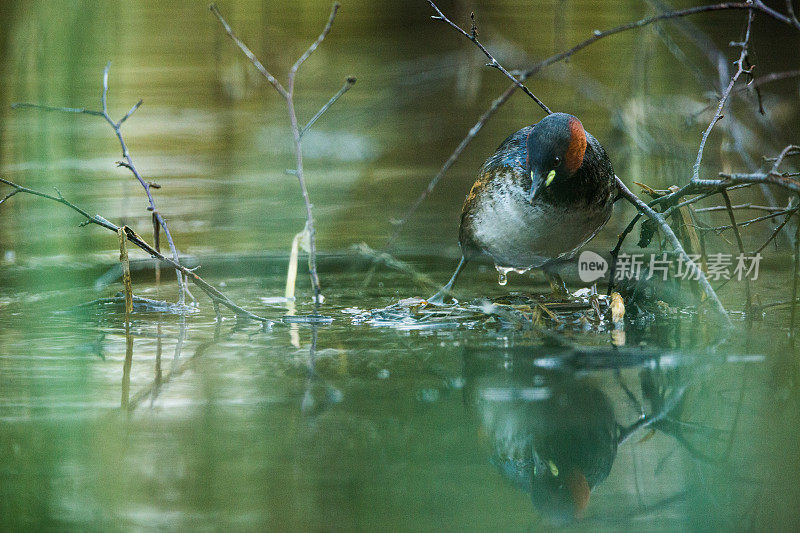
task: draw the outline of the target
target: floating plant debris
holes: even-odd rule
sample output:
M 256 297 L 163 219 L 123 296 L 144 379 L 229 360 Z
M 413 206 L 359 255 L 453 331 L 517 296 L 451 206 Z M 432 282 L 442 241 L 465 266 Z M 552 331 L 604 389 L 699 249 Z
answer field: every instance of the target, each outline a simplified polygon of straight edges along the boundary
M 620 320 L 619 311 L 613 312 L 612 301 L 622 304 L 618 293 L 611 297 L 598 294 L 592 289 L 581 289 L 567 298 L 555 299 L 551 296 L 513 293 L 494 298 L 482 298 L 466 303 L 456 301 L 443 305 L 435 305 L 422 298 L 405 298 L 383 308 L 367 310 L 351 308 L 344 311 L 351 316 L 352 323 L 411 330 L 415 329 L 462 328 L 472 329 L 479 328 L 503 328 L 522 329 L 535 326 L 556 325 L 564 328 L 582 330 L 589 328 L 604 329 L 614 329 L 614 323 Z

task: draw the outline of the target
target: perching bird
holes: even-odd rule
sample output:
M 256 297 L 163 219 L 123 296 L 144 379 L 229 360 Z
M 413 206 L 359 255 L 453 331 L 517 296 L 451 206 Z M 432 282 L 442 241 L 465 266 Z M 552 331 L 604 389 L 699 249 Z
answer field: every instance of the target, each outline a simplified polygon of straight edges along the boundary
M 429 302 L 440 303 L 451 290 L 465 263 L 484 254 L 493 259 L 500 275 L 500 283 L 505 285 L 505 275 L 512 270 L 522 272 L 534 268 L 542 268 L 555 293 L 568 294 L 565 285 L 554 269 L 558 262 L 569 259 L 603 227 L 610 217 L 617 192 L 611 163 L 601 144 L 585 130 L 577 117 L 564 113 L 553 113 L 534 125 L 523 128 L 508 137 L 485 163 L 463 206 L 459 235 L 462 258 L 451 280 Z

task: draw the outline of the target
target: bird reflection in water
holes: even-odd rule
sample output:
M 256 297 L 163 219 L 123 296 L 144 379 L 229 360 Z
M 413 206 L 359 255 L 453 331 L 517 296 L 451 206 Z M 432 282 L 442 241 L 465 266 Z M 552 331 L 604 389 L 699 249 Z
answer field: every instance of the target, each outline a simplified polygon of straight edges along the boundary
M 479 423 L 479 434 L 488 441 L 492 464 L 509 480 L 529 494 L 534 506 L 544 519 L 554 525 L 570 523 L 583 516 L 588 505 L 591 491 L 609 475 L 620 445 L 639 429 L 657 426 L 679 402 L 686 387 L 670 387 L 670 398 L 644 399 L 656 411 L 646 415 L 641 407 L 642 416 L 629 425 L 621 425 L 605 389 L 605 382 L 587 368 L 576 369 L 573 363 L 579 360 L 597 370 L 599 366 L 615 373 L 618 379 L 611 382 L 633 399 L 620 377 L 613 356 L 583 359 L 581 355 L 537 357 L 529 347 L 527 352 L 523 349 L 514 349 L 502 353 L 465 353 L 465 401 Z M 659 379 L 660 372 L 647 367 L 639 375 L 651 383 Z M 617 361 L 627 367 L 643 359 L 637 355 L 634 362 L 624 356 Z

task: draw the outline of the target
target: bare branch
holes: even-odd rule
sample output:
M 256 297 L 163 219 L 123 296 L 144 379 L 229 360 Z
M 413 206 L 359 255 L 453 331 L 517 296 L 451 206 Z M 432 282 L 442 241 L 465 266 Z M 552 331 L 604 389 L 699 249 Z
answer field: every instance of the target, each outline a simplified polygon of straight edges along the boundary
M 81 108 L 56 107 L 37 104 L 22 103 L 12 104 L 13 109 L 34 109 L 48 111 L 56 111 L 80 114 L 85 114 L 102 117 L 113 129 L 121 148 L 124 161 L 117 162 L 118 166 L 122 166 L 128 169 L 138 181 L 144 190 L 149 204 L 148 210 L 152 212 L 161 226 L 167 239 L 173 258 L 176 263 L 180 262 L 179 254 L 165 221 L 158 211 L 150 189 L 150 183 L 146 181 L 136 169 L 121 131 L 121 126 L 141 105 L 144 101 L 140 100 L 118 121 L 114 121 L 108 113 L 107 108 L 108 79 L 111 62 L 108 62 L 104 68 L 102 80 L 101 103 L 102 112 Z M 184 304 L 186 294 L 191 295 L 188 291 L 180 272 L 176 270 L 176 274 L 180 290 L 179 303 Z
M 792 212 L 787 214 L 783 221 L 778 225 L 770 236 L 761 247 L 756 250 L 753 255 L 757 254 L 764 250 L 777 236 L 789 221 L 794 213 Z M 787 209 L 792 207 L 795 198 L 792 198 L 788 204 Z
M 340 5 L 338 2 L 335 2 L 332 7 L 330 15 L 325 27 L 314 43 L 312 43 L 309 47 L 290 69 L 290 76 L 293 76 L 299 68 L 318 47 L 322 42 L 331 30 L 332 26 Z
M 256 57 L 253 53 L 233 32 L 230 26 L 226 21 L 215 4 L 211 4 L 209 8 L 218 19 L 226 32 L 233 41 L 242 51 L 255 67 L 284 98 L 288 98 L 288 93 L 276 78 L 270 74 L 260 61 Z
M 300 131 L 300 136 L 301 138 L 326 111 L 357 82 L 355 77 L 350 76 L 346 79 L 344 84 L 340 90 L 316 113 Z
M 624 198 L 636 207 L 638 211 L 657 223 L 676 253 L 680 255 L 687 267 L 697 279 L 698 282 L 710 301 L 714 304 L 715 308 L 724 319 L 727 325 L 732 325 L 727 313 L 724 307 L 702 271 L 686 253 L 672 230 L 667 223 L 663 215 L 659 213 L 643 201 L 626 187 L 626 186 L 619 178 L 615 176 L 616 184 Z
M 607 295 L 611 294 L 614 288 L 614 284 L 616 279 L 617 261 L 622 245 L 627 237 L 633 230 L 637 222 L 644 216 L 641 211 L 637 211 L 637 213 L 619 236 L 617 243 L 610 253 L 612 258 L 612 262 L 609 274 L 609 284 L 607 290 Z M 648 205 L 652 206 L 652 202 Z
M 51 112 L 60 112 L 78 114 L 84 114 L 103 117 L 103 113 L 100 111 L 91 110 L 86 108 L 80 108 L 58 107 L 37 104 L 29 103 L 15 103 L 11 105 L 11 109 L 33 109 Z
M 143 104 L 143 100 L 141 99 L 117 122 L 117 126 L 121 126 L 126 120 L 132 116 L 139 107 Z
M 695 188 L 729 188 L 733 185 L 747 183 L 765 183 L 779 186 L 796 193 L 800 193 L 800 181 L 793 179 L 793 173 L 784 174 L 779 172 L 780 166 L 787 157 L 800 154 L 800 146 L 796 145 L 787 145 L 774 160 L 772 167 L 768 172 L 742 173 L 737 173 L 729 174 L 720 172 L 720 176 L 725 179 L 715 180 L 706 179 L 700 180 L 696 180 L 691 183 Z
M 113 224 L 102 217 L 89 215 L 87 212 L 64 199 L 64 197 L 59 193 L 55 196 L 21 186 L 6 179 L 0 178 L 0 182 L 11 187 L 17 192 L 13 193 L 25 193 L 44 198 L 63 204 L 81 214 L 89 223 L 98 225 L 115 232 L 119 231 L 119 227 Z M 10 193 L 7 197 L 12 197 Z
M 437 15 L 431 17 L 432 19 L 442 21 L 474 43 L 490 61 L 489 66 L 498 70 L 515 83 L 515 86 L 521 89 L 539 105 L 548 115 L 553 112 L 538 98 L 519 80 L 502 66 L 480 42 L 477 38 L 477 28 L 475 24 L 474 12 L 471 16 L 472 24 L 472 28 L 470 34 L 461 28 L 444 15 L 442 11 L 438 8 L 432 0 L 428 0 L 432 8 L 436 11 Z
M 193 269 L 189 269 L 177 262 L 163 255 L 150 245 L 132 229 L 126 226 L 119 226 L 98 215 L 91 215 L 86 211 L 67 200 L 59 193 L 55 196 L 22 186 L 0 177 L 0 182 L 11 187 L 18 193 L 25 193 L 51 200 L 66 206 L 83 216 L 86 224 L 95 224 L 116 233 L 123 229 L 128 241 L 146 252 L 152 257 L 171 266 L 185 275 L 197 285 L 216 303 L 228 308 L 240 317 L 247 318 L 267 324 L 272 324 L 271 320 L 254 314 L 240 307 L 226 296 L 195 273 Z
M 788 214 L 790 215 L 797 212 L 798 208 L 793 208 L 789 209 L 781 209 L 772 213 L 736 223 L 736 227 L 746 227 L 757 222 L 768 220 Z M 725 225 L 707 228 L 700 228 L 709 231 L 713 231 L 720 233 L 723 231 L 734 228 L 733 222 L 729 225 Z
M 733 10 L 743 10 L 762 9 L 756 5 L 746 2 L 726 2 L 722 3 L 695 7 L 686 9 L 669 11 L 628 23 L 603 31 L 595 30 L 594 35 L 569 49 L 545 59 L 522 73 L 519 79 L 522 81 L 549 65 L 559 62 L 570 57 L 581 50 L 604 38 L 627 31 L 644 27 L 659 21 L 684 17 L 706 12 Z M 778 19 L 783 21 L 784 17 Z
M 1 205 L 6 201 L 21 191 L 17 189 L 15 189 L 0 199 L 0 205 Z
M 316 40 L 296 62 L 289 71 L 286 89 L 268 72 L 244 43 L 236 37 L 231 28 L 213 3 L 210 7 L 211 11 L 216 15 L 226 32 L 257 68 L 286 100 L 294 144 L 296 163 L 294 174 L 297 178 L 299 183 L 306 210 L 306 229 L 309 235 L 309 272 L 314 292 L 314 301 L 317 306 L 321 301 L 321 291 L 316 264 L 316 238 L 312 207 L 304 177 L 301 138 L 303 131 L 300 130 L 293 99 L 296 74 L 299 67 L 317 48 L 331 30 L 335 17 L 340 5 L 335 2 L 328 20 L 322 32 Z M 341 94 L 332 99 L 309 123 L 308 127 L 324 113 Z M 349 87 L 344 88 L 340 91 L 343 95 Z
M 724 200 L 735 236 L 739 252 L 744 257 L 745 252 L 743 243 L 739 229 L 728 193 L 724 189 L 721 193 Z M 746 299 L 745 312 L 749 314 L 752 306 L 750 280 L 747 276 L 745 279 L 745 285 Z M 752 19 L 752 11 L 751 13 L 750 19 Z
M 779 212 L 786 211 L 780 207 L 764 206 L 747 203 L 747 204 L 730 205 L 730 208 L 734 210 L 751 210 L 773 212 Z M 713 206 L 709 207 L 695 209 L 695 213 L 707 212 L 711 212 L 727 210 L 729 206 Z
M 741 52 L 739 58 L 735 63 L 737 68 L 728 85 L 723 92 L 715 115 L 707 128 L 703 133 L 696 160 L 693 166 L 691 181 L 696 183 L 699 179 L 699 175 L 700 167 L 706 142 L 713 128 L 718 121 L 722 119 L 722 111 L 727 101 L 736 82 L 743 73 L 752 73 L 752 67 L 748 68 L 744 66 L 747 59 L 747 55 L 751 32 L 752 21 L 754 17 L 754 11 L 750 10 L 748 13 L 745 36 L 741 43 L 731 43 L 732 47 L 734 45 L 741 47 Z
M 753 0 L 753 6 L 757 9 L 765 13 L 779 21 L 789 25 L 795 26 L 800 30 L 800 26 L 796 26 L 791 18 L 780 13 L 764 4 L 761 0 Z

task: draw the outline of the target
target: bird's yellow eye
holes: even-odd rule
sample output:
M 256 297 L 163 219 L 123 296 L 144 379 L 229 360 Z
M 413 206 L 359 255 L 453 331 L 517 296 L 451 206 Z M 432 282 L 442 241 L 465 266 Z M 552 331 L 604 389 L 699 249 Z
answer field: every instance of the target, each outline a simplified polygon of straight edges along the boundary
M 548 174 L 546 179 L 545 182 L 545 186 L 549 186 L 552 182 L 556 174 L 556 170 L 551 170 Z

